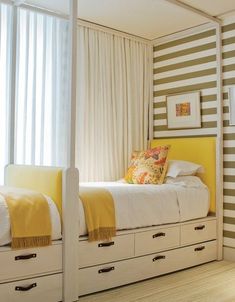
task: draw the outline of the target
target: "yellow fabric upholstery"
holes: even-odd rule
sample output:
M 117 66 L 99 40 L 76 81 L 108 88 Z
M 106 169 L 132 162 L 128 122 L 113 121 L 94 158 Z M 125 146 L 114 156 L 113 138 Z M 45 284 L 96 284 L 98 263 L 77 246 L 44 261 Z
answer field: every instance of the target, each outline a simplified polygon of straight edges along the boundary
M 197 137 L 195 138 L 170 138 L 158 139 L 151 141 L 151 148 L 161 145 L 171 145 L 171 147 L 168 156 L 168 160 L 184 160 L 193 162 L 199 164 L 203 165 L 205 169 L 205 173 L 198 175 L 202 180 L 208 187 L 210 192 L 210 211 L 215 213 L 216 207 L 216 137 Z
M 62 168 L 48 167 L 35 166 L 19 165 L 8 165 L 5 170 L 5 185 L 14 187 L 30 189 L 41 193 L 51 197 L 57 206 L 60 216 L 62 213 L 62 178 L 63 170 Z

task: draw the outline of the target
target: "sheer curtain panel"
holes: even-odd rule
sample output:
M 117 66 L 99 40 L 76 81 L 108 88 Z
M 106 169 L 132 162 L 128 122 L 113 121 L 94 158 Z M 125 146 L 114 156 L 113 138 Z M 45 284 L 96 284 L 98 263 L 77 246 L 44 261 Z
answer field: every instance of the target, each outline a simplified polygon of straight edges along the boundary
M 77 162 L 80 173 L 80 179 L 84 181 L 91 181 L 116 180 L 124 176 L 130 157 L 132 151 L 146 148 L 147 144 L 148 130 L 148 112 L 151 96 L 151 54 L 152 48 L 148 44 L 111 34 L 81 26 L 80 25 L 78 37 L 78 103 Z
M 66 137 L 67 133 L 68 85 L 68 21 L 52 16 L 42 14 L 24 9 L 18 9 L 17 40 L 16 93 L 16 144 L 15 153 L 16 163 L 21 164 L 56 165 L 66 165 Z
M 9 113 L 10 105 L 11 89 L 10 85 L 11 71 L 11 56 L 12 34 L 12 7 L 8 5 L 0 3 L 0 184 L 3 184 L 4 176 L 4 166 L 8 163 L 9 149 L 9 134 L 10 118 Z

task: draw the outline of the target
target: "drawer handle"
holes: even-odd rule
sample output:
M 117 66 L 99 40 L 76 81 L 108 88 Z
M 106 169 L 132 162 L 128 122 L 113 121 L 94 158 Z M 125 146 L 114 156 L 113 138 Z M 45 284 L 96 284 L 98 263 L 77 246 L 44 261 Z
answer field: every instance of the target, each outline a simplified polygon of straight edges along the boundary
M 107 267 L 109 268 L 104 268 L 99 270 L 98 272 L 99 274 L 102 273 L 107 273 L 114 270 L 116 268 L 114 267 Z
M 194 251 L 201 251 L 205 249 L 205 246 L 202 246 L 195 248 Z
M 160 237 L 165 237 L 166 234 L 164 232 L 160 232 L 155 234 L 151 237 L 155 238 Z
M 197 226 L 193 229 L 198 230 L 203 230 L 205 227 L 205 225 L 200 225 L 198 226 Z
M 37 256 L 37 254 L 29 254 L 25 255 L 20 255 L 15 257 L 15 261 L 22 260 L 26 260 L 34 258 L 38 257 Z
M 110 242 L 106 242 L 100 243 L 99 242 L 98 247 L 108 247 L 114 245 L 114 241 Z
M 15 291 L 28 291 L 32 289 L 33 288 L 37 287 L 37 283 L 34 283 L 28 286 L 23 287 L 25 286 L 17 286 L 15 287 Z
M 152 261 L 154 262 L 159 260 L 164 259 L 167 257 L 163 255 L 159 255 L 159 256 L 154 257 Z

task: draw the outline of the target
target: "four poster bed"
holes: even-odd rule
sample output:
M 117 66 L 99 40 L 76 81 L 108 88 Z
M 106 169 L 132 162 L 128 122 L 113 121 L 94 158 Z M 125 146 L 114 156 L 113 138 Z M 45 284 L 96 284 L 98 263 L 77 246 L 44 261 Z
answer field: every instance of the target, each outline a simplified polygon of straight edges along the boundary
M 209 205 L 210 211 L 197 218 L 187 217 L 183 220 L 179 217 L 174 221 L 148 226 L 117 230 L 117 236 L 108 241 L 88 242 L 87 236 L 80 236 L 78 225 L 79 216 L 78 201 L 78 173 L 75 167 L 75 124 L 76 102 L 76 56 L 77 0 L 71 0 L 71 92 L 70 128 L 68 148 L 69 152 L 68 169 L 64 171 L 58 168 L 15 166 L 9 166 L 6 170 L 6 185 L 35 190 L 47 195 L 55 201 L 62 214 L 63 228 L 63 240 L 55 240 L 51 246 L 29 249 L 11 250 L 9 246 L 0 246 L 0 262 L 1 266 L 0 281 L 0 287 L 1 299 L 7 302 L 21 301 L 28 302 L 34 301 L 69 302 L 76 301 L 80 296 L 118 286 L 157 276 L 218 259 L 221 259 L 222 235 L 221 210 L 222 206 L 221 191 L 221 158 L 216 151 L 216 139 L 211 137 L 197 138 L 161 139 L 152 141 L 151 147 L 161 144 L 167 144 L 171 145 L 170 159 L 191 161 L 203 165 L 205 169 L 205 174 L 200 176 L 209 189 L 210 194 Z M 220 141 L 218 145 L 221 150 L 222 145 Z M 178 208 L 179 213 L 183 208 Z
M 51 244 L 44 247 L 11 249 L 11 239 L 12 228 L 9 227 L 9 217 L 4 217 L 3 222 L 7 222 L 8 226 L 6 232 L 0 240 L 4 245 L 0 245 L 0 262 L 1 266 L 0 279 L 0 292 L 1 300 L 8 302 L 39 302 L 44 301 L 56 302 L 61 301 L 68 302 L 77 301 L 78 297 L 77 270 L 78 254 L 76 241 L 78 236 L 78 220 L 73 219 L 73 215 L 78 212 L 78 171 L 75 167 L 75 142 L 76 108 L 76 77 L 77 27 L 77 17 L 78 5 L 77 0 L 69 0 L 70 9 L 69 24 L 69 69 L 68 76 L 70 79 L 70 96 L 68 100 L 68 105 L 69 109 L 68 116 L 70 123 L 68 127 L 67 140 L 67 159 L 66 168 L 30 166 L 23 166 L 14 165 L 15 161 L 14 156 L 14 125 L 14 114 L 10 129 L 10 156 L 9 161 L 10 165 L 5 169 L 5 186 L 19 190 L 31 190 L 39 194 L 45 195 L 51 215 L 52 231 L 54 226 L 55 233 L 52 232 L 52 239 L 55 237 Z M 13 113 L 15 109 L 15 101 L 13 98 L 10 106 Z M 0 210 L 4 209 L 6 215 L 5 204 L 0 202 Z M 15 5 L 22 5 L 17 1 L 13 1 Z M 6 228 L 2 223 L 0 227 Z M 54 208 L 54 214 L 52 214 L 52 208 Z M 14 92 L 12 95 L 14 99 Z
M 59 168 L 9 165 L 5 170 L 5 185 L 16 188 L 23 188 L 33 190 L 44 194 L 56 203 L 50 206 L 51 211 L 52 231 L 52 244 L 44 247 L 39 247 L 20 249 L 11 249 L 10 244 L 10 231 L 6 229 L 7 221 L 4 225 L 4 221 L 8 214 L 2 210 L 6 207 L 1 203 L 0 236 L 0 263 L 1 267 L 0 278 L 0 291 L 2 301 L 22 301 L 26 302 L 37 301 L 62 301 L 62 251 L 61 228 L 61 220 L 60 215 L 62 212 L 62 184 L 63 170 Z
M 160 211 L 161 219 L 164 213 L 172 219 L 154 226 L 138 227 L 117 231 L 117 236 L 108 241 L 88 242 L 87 237 L 79 236 L 79 268 L 78 275 L 79 295 L 83 295 L 130 283 L 190 267 L 218 259 L 219 255 L 218 236 L 218 219 L 216 213 L 216 139 L 211 137 L 191 138 L 161 139 L 152 141 L 151 147 L 164 144 L 171 145 L 170 159 L 191 161 L 204 166 L 205 172 L 199 176 L 207 186 L 210 192 L 209 203 L 209 212 L 200 200 L 202 196 L 190 186 L 184 199 L 180 193 L 177 200 L 179 207 L 180 219 L 175 218 L 172 214 L 173 202 L 169 206 L 170 197 L 166 194 L 161 197 L 169 199 L 160 200 L 155 197 L 154 204 L 161 204 L 153 215 L 158 216 Z M 135 214 L 134 205 L 140 209 L 136 195 L 132 207 L 128 207 L 128 202 L 137 185 L 127 185 L 129 194 L 123 194 L 123 208 L 121 214 L 126 211 L 130 221 Z M 147 198 L 142 208 L 142 215 L 147 215 L 144 209 L 149 207 L 150 199 Z M 152 189 L 152 185 L 139 185 L 149 193 Z M 158 188 L 166 185 L 155 185 L 156 190 L 154 193 L 156 196 Z M 118 192 L 124 186 L 116 184 Z M 80 222 L 80 234 L 84 233 Z M 152 213 L 154 208 L 149 208 Z M 181 187 L 177 185 L 177 190 Z M 140 191 L 136 194 L 141 195 Z M 133 186 L 133 190 L 129 187 Z
M 79 239 L 76 254 L 79 260 L 76 272 L 77 296 L 80 296 L 157 276 L 219 259 L 220 247 L 218 243 L 220 239 L 218 215 L 216 213 L 216 140 L 213 136 L 202 138 L 182 138 L 153 140 L 150 147 L 166 144 L 170 145 L 169 159 L 190 161 L 202 165 L 205 169 L 204 173 L 198 175 L 209 189 L 210 194 L 208 200 L 200 194 L 200 189 L 192 186 L 183 188 L 185 195 L 181 193 L 182 188 L 178 183 L 175 187 L 171 185 L 131 185 L 115 182 L 111 187 L 117 187 L 118 192 L 123 191 L 122 198 L 122 213 L 126 212 L 127 216 L 135 216 L 134 209 L 127 206 L 130 194 L 134 196 L 134 205 L 137 201 L 136 196 L 153 191 L 153 196 L 142 201 L 142 211 L 149 208 L 152 213 L 155 209 L 150 207 L 151 199 L 157 207 L 153 216 L 160 220 L 155 224 L 146 213 L 144 225 L 138 225 L 118 229 L 115 237 L 110 240 L 89 242 L 87 236 L 84 236 L 84 226 L 81 220 L 82 214 L 81 207 L 74 212 L 74 223 L 80 219 Z M 40 297 L 38 301 L 44 298 L 51 301 L 61 301 L 63 297 L 63 264 L 66 260 L 63 256 L 63 242 L 57 234 L 62 230 L 57 218 L 57 224 L 53 225 L 56 233 L 52 246 L 13 250 L 7 245 L 0 247 L 0 261 L 1 265 L 0 284 L 1 297 L 6 301 L 35 301 L 35 295 Z M 63 205 L 63 178 L 67 173 L 60 168 L 38 167 L 10 165 L 6 168 L 5 179 L 5 185 L 10 186 L 35 190 L 49 196 L 56 204 L 57 216 L 61 214 Z M 172 191 L 177 192 L 177 201 L 175 205 L 171 198 Z M 155 198 L 164 186 L 164 195 Z M 180 216 L 174 216 L 174 207 L 177 203 L 175 210 Z M 141 187 L 135 196 L 135 189 Z M 150 220 L 150 226 L 146 221 Z M 75 261 L 72 266 L 76 267 Z M 77 198 L 75 203 L 79 204 Z M 0 243 L 2 238 L 0 233 Z

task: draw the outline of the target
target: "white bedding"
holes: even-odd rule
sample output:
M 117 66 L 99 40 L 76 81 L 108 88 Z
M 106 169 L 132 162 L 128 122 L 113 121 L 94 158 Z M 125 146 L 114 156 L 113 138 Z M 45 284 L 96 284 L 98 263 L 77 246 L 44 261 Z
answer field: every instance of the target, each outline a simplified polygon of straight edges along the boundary
M 117 230 L 130 229 L 149 226 L 180 222 L 207 216 L 209 208 L 209 193 L 207 188 L 196 176 L 182 176 L 175 178 L 168 178 L 165 184 L 161 185 L 138 185 L 128 184 L 124 182 L 105 182 L 80 184 L 84 186 L 94 186 L 103 187 L 110 191 L 113 197 L 115 206 L 116 222 Z M 11 243 L 10 225 L 8 209 L 3 197 L 0 194 L 0 246 Z M 45 196 L 49 205 L 52 224 L 52 240 L 57 240 L 61 238 L 61 225 L 59 213 L 54 202 L 49 197 Z M 79 200 L 80 235 L 86 235 L 87 231 L 82 203 Z
M 83 186 L 92 186 L 103 187 L 109 191 L 113 197 L 115 207 L 116 223 L 117 230 L 130 229 L 149 226 L 180 222 L 198 218 L 206 217 L 209 209 L 209 193 L 207 188 L 198 177 L 192 176 L 183 176 L 175 178 L 167 178 L 166 184 L 160 185 L 138 185 L 128 184 L 124 182 L 112 182 L 86 183 L 80 184 Z M 79 200 L 80 235 L 86 235 L 87 231 L 82 203 Z
M 11 241 L 10 225 L 9 214 L 7 206 L 3 196 L 1 194 L 0 196 L 0 246 L 2 246 L 10 243 Z M 55 204 L 49 197 L 45 196 L 49 205 L 51 219 L 52 225 L 52 240 L 57 240 L 61 238 L 61 226 L 60 217 L 59 213 Z

